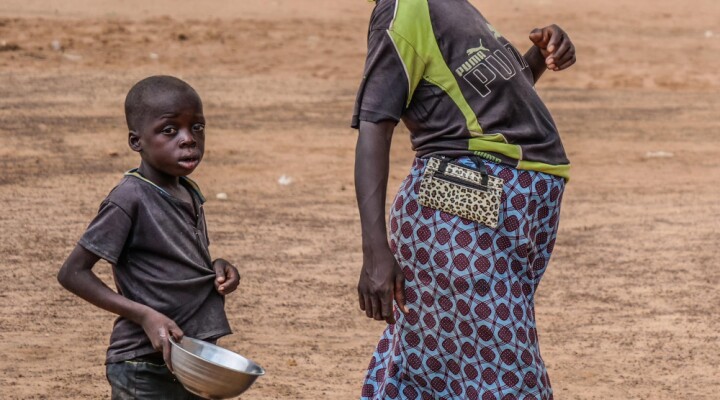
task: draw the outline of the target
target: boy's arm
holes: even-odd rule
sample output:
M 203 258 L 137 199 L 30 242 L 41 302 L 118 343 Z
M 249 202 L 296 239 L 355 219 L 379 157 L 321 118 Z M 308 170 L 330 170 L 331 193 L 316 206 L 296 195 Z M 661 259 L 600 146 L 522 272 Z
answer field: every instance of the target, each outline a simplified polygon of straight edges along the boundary
M 524 56 L 531 69 L 533 74 L 534 82 L 537 82 L 546 69 L 550 69 L 554 71 L 558 71 L 566 69 L 573 65 L 576 61 L 575 47 L 566 32 L 556 25 L 552 25 L 539 29 L 535 29 L 530 33 L 529 38 L 533 42 L 534 46 L 530 48 Z
M 147 306 L 130 300 L 120 295 L 111 289 L 95 275 L 92 269 L 100 258 L 81 246 L 77 245 L 59 271 L 57 278 L 60 284 L 66 289 L 94 305 L 130 320 L 142 326 L 155 349 L 162 352 L 166 363 L 171 370 L 170 353 L 171 345 L 169 341 L 170 334 L 177 340 L 182 339 L 183 332 L 171 319 Z

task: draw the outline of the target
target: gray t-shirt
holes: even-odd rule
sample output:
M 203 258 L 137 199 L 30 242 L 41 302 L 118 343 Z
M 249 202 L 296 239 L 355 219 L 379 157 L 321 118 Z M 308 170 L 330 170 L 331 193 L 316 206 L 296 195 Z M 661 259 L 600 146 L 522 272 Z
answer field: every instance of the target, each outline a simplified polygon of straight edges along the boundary
M 361 120 L 373 122 L 403 120 L 411 133 L 411 143 L 419 158 L 437 154 L 456 156 L 475 154 L 522 169 L 540 171 L 568 178 L 569 164 L 553 119 L 534 88 L 532 71 L 519 51 L 507 40 L 466 0 L 378 0 L 369 24 L 368 51 L 363 78 L 357 97 L 352 124 L 357 129 Z
M 208 247 L 209 243 L 202 204 L 204 199 L 196 184 L 187 178 L 181 178 L 181 182 L 192 194 L 193 204 L 186 203 L 172 196 L 134 171 L 129 171 L 102 203 L 98 213 L 78 243 L 84 248 L 111 263 L 118 293 L 131 300 L 148 306 L 174 320 L 187 336 L 205 340 L 213 340 L 231 333 L 224 309 L 224 298 L 216 290 L 214 284 L 215 275 Z M 156 352 L 141 326 L 120 316 L 115 322 L 105 363 L 121 362 Z

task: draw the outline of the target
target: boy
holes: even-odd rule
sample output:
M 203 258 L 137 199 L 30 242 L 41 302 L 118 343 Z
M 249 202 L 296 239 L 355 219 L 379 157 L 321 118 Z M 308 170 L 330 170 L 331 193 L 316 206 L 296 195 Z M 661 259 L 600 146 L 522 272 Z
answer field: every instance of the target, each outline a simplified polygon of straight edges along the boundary
M 112 399 L 150 398 L 175 399 L 196 399 L 173 376 L 170 360 L 171 338 L 178 341 L 185 335 L 213 342 L 231 332 L 224 310 L 224 295 L 234 292 L 240 279 L 237 269 L 223 258 L 211 261 L 205 220 L 202 206 L 204 199 L 196 184 L 185 176 L 193 172 L 202 159 L 204 151 L 205 125 L 201 100 L 193 88 L 177 78 L 166 76 L 153 76 L 140 81 L 129 91 L 124 105 L 129 132 L 129 147 L 141 155 L 141 166 L 128 172 L 102 203 L 98 213 L 58 273 L 58 279 L 63 287 L 94 305 L 119 315 L 114 325 L 106 358 L 107 376 L 112 388 Z M 105 285 L 91 270 L 101 257 L 112 264 L 118 294 Z

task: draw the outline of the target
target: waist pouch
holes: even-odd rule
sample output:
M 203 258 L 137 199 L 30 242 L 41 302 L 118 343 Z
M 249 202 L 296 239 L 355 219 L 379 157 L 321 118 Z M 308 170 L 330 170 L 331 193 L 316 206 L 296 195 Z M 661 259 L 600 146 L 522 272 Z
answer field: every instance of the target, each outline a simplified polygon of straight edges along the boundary
M 478 169 L 473 169 L 445 158 L 430 157 L 420 185 L 418 201 L 421 205 L 477 222 L 492 228 L 497 227 L 500 205 L 504 182 L 501 178 L 489 175 L 486 167 L 479 157 L 473 159 Z

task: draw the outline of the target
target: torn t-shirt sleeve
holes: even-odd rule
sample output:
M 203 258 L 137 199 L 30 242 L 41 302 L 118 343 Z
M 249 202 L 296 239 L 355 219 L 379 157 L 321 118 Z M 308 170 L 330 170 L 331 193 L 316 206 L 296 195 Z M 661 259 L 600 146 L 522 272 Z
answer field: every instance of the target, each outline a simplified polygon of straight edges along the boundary
M 402 61 L 387 30 L 381 29 L 376 29 L 369 32 L 368 41 L 368 52 L 362 81 L 358 91 L 351 126 L 357 129 L 361 120 L 375 123 L 387 120 L 399 122 L 407 104 L 409 89 L 408 76 Z
M 78 244 L 87 250 L 112 264 L 116 264 L 122 253 L 132 228 L 132 220 L 128 213 L 119 206 L 111 201 L 105 200 L 101 205 L 97 214 L 79 241 Z

